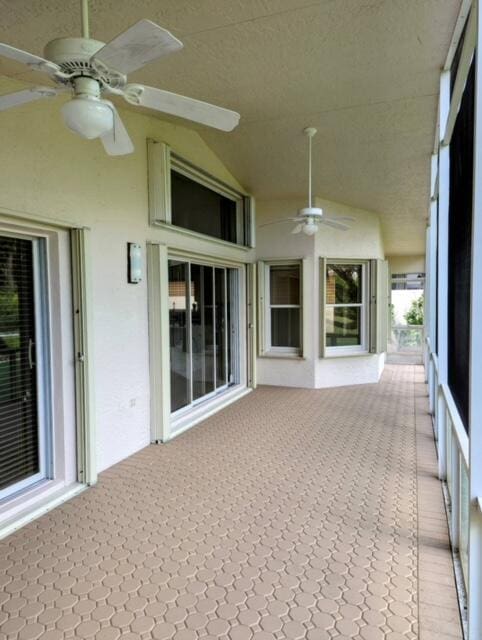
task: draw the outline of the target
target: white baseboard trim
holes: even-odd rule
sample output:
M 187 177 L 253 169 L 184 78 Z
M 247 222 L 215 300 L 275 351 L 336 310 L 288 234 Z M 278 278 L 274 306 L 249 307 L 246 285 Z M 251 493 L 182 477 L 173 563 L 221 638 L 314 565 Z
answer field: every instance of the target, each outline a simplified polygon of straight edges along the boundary
M 222 394 L 216 399 L 206 404 L 205 406 L 201 405 L 182 420 L 172 426 L 172 431 L 168 441 L 183 433 L 192 427 L 208 418 L 253 391 L 252 388 L 244 387 L 240 389 L 237 389 L 231 393 Z
M 48 512 L 75 496 L 83 492 L 89 485 L 74 483 L 63 487 L 54 486 L 52 491 L 48 491 L 36 501 L 34 505 L 26 507 L 25 509 L 16 511 L 16 513 L 10 517 L 6 514 L 6 518 L 0 522 L 0 539 L 4 538 L 25 525 Z

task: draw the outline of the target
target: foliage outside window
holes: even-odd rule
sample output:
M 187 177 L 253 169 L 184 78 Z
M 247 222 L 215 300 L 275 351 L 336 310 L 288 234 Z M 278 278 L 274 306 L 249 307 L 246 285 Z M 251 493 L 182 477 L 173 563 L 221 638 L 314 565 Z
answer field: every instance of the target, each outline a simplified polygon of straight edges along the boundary
M 325 336 L 327 352 L 338 350 L 358 351 L 365 349 L 365 318 L 366 314 L 365 293 L 365 263 L 331 262 L 326 264 L 325 283 Z
M 404 317 L 408 325 L 424 325 L 424 297 L 422 294 L 420 297 L 412 301 L 411 305 Z

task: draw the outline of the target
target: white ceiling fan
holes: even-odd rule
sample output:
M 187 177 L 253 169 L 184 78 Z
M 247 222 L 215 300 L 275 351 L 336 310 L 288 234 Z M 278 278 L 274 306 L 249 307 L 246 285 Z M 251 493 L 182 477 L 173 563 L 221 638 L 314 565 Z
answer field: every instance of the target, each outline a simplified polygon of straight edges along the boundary
M 71 92 L 73 98 L 62 106 L 61 110 L 65 123 L 71 130 L 87 139 L 100 138 L 107 153 L 111 155 L 124 155 L 132 152 L 134 147 L 113 103 L 102 96 L 107 95 L 120 95 L 130 104 L 148 108 L 196 122 L 225 131 L 230 131 L 238 125 L 240 117 L 238 113 L 197 100 L 148 86 L 126 83 L 128 74 L 157 59 L 180 50 L 184 45 L 168 31 L 148 20 L 141 20 L 106 44 L 89 37 L 88 0 L 81 0 L 82 38 L 60 38 L 47 43 L 44 52 L 45 58 L 21 50 L 0 42 L 0 55 L 26 65 L 32 69 L 46 73 L 58 87 L 37 86 L 14 93 L 0 96 L 0 111 L 5 110 L 40 99 L 54 97 L 65 92 Z
M 309 177 L 308 200 L 308 206 L 299 210 L 297 216 L 273 221 L 260 225 L 262 227 L 274 224 L 287 223 L 297 223 L 291 233 L 296 234 L 302 232 L 309 236 L 313 235 L 318 231 L 320 223 L 346 232 L 350 227 L 346 223 L 354 221 L 354 218 L 346 216 L 334 218 L 329 218 L 325 217 L 321 208 L 312 206 L 312 138 L 317 134 L 317 129 L 309 126 L 302 131 L 308 137 L 309 143 Z

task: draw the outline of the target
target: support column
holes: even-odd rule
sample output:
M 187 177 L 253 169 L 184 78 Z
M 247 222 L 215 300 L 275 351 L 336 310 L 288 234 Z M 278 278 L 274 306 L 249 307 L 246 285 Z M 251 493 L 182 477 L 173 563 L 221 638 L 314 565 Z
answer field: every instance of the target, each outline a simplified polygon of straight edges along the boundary
M 448 355 L 447 351 L 448 337 L 447 297 L 448 289 L 448 234 L 450 163 L 449 146 L 443 144 L 450 105 L 450 71 L 444 71 L 441 76 L 440 87 L 440 138 L 441 144 L 439 152 L 439 192 L 438 225 L 437 233 L 438 239 L 438 257 L 437 262 L 438 270 L 437 305 L 437 315 L 438 345 L 437 353 L 439 373 L 438 378 L 438 387 L 435 394 L 435 402 L 436 428 L 438 444 L 439 477 L 443 481 L 446 477 L 446 439 L 445 406 L 440 389 L 440 385 L 447 384 Z

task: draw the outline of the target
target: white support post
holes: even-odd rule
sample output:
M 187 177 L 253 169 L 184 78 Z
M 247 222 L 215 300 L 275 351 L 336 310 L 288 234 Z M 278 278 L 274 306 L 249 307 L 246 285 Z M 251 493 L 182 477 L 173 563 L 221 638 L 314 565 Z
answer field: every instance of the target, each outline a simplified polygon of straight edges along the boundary
M 481 75 L 482 65 L 482 50 L 477 46 L 476 54 L 475 113 L 473 204 L 472 255 L 470 364 L 469 449 L 469 498 L 470 502 L 469 519 L 468 570 L 468 640 L 480 640 L 482 636 L 482 514 L 479 500 L 482 495 L 482 370 L 481 362 L 482 352 L 482 328 L 480 320 L 482 312 L 482 79 Z M 479 6 L 476 2 L 472 10 L 477 12 L 477 34 L 482 33 L 482 23 Z
M 438 388 L 435 395 L 436 408 L 435 409 L 438 446 L 438 466 L 439 478 L 443 481 L 446 477 L 446 440 L 445 407 L 444 401 L 439 385 L 447 384 L 448 354 L 447 344 L 448 336 L 448 326 L 447 317 L 448 301 L 447 297 L 448 289 L 448 237 L 449 203 L 450 160 L 449 145 L 441 144 L 439 154 L 438 189 L 439 193 L 438 224 L 437 234 L 438 238 L 438 276 L 437 299 L 437 311 L 438 347 L 437 351 L 438 363 Z M 450 72 L 444 71 L 441 76 L 440 87 L 440 137 L 441 143 L 444 138 L 450 104 Z
M 149 320 L 150 387 L 151 399 L 151 440 L 156 443 L 165 442 L 170 439 L 170 371 L 169 348 L 169 311 L 167 302 L 169 298 L 168 267 L 168 254 L 166 245 L 151 243 L 147 246 Z
M 459 550 L 460 538 L 460 464 L 461 466 L 459 449 L 452 432 L 451 433 L 452 442 L 451 471 L 452 484 L 451 501 L 451 510 L 450 514 L 451 524 L 451 539 L 452 545 L 455 550 Z
M 430 288 L 430 283 L 431 275 L 429 271 L 430 253 L 430 226 L 428 225 L 426 229 L 425 256 L 425 284 L 424 307 L 424 321 L 423 361 L 425 376 L 425 382 L 428 382 L 430 355 L 427 340 L 429 333 L 430 320 L 429 295 L 426 295 Z

